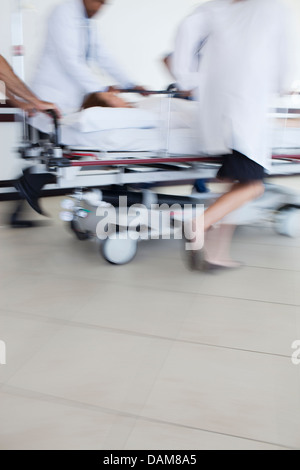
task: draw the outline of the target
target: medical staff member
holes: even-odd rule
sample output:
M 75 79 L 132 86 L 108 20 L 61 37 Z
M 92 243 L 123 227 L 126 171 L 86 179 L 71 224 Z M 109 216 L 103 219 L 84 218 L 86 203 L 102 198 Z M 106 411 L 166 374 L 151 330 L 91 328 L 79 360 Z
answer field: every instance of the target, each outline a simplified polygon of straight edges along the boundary
M 199 142 L 201 152 L 212 155 L 224 155 L 223 164 L 218 174 L 220 178 L 232 181 L 231 189 L 207 209 L 201 219 L 194 220 L 194 231 L 198 222 L 205 232 L 231 212 L 263 194 L 264 190 L 264 171 L 271 166 L 271 151 L 267 135 L 267 114 L 270 96 L 274 92 L 282 93 L 288 89 L 285 77 L 287 69 L 287 11 L 279 0 L 214 0 L 200 5 L 193 14 L 183 21 L 178 32 L 173 60 L 173 74 L 183 90 L 195 89 L 199 105 Z M 203 249 L 201 256 L 196 242 L 190 254 L 191 268 L 198 268 L 202 266 L 219 267 L 236 267 L 237 263 L 223 255 L 218 254 L 220 248 L 216 245 L 214 252 L 207 250 L 205 263 L 203 263 Z M 201 40 L 205 40 L 205 52 L 202 56 L 197 74 L 191 68 L 196 48 Z
M 102 0 L 68 0 L 55 8 L 49 19 L 46 41 L 33 83 L 33 89 L 40 96 L 47 100 L 51 98 L 60 108 L 65 113 L 73 112 L 79 110 L 89 95 L 93 94 L 93 99 L 98 98 L 102 105 L 113 107 L 126 107 L 130 106 L 115 91 L 102 85 L 100 80 L 90 67 L 93 62 L 117 81 L 122 88 L 135 88 L 134 84 L 117 63 L 106 48 L 99 34 L 98 28 L 93 19 L 106 2 Z
M 56 105 L 52 103 L 40 100 L 19 78 L 5 59 L 0 54 L 0 79 L 5 85 L 5 95 L 12 104 L 24 110 L 29 116 L 33 116 L 37 112 L 47 112 L 50 110 L 55 111 L 57 117 L 60 117 L 60 112 Z M 12 216 L 10 223 L 12 227 L 29 227 L 33 226 L 33 223 L 18 219 L 22 205 L 22 200 L 18 205 L 16 210 Z M 20 186 L 17 187 L 20 191 Z
M 58 109 L 53 103 L 42 101 L 35 96 L 31 91 L 15 74 L 13 70 L 4 57 L 0 55 L 0 79 L 5 85 L 7 98 L 9 98 L 14 105 L 19 107 L 31 115 L 35 113 L 36 111 L 43 112 L 50 110 L 54 110 L 59 117 L 60 113 Z

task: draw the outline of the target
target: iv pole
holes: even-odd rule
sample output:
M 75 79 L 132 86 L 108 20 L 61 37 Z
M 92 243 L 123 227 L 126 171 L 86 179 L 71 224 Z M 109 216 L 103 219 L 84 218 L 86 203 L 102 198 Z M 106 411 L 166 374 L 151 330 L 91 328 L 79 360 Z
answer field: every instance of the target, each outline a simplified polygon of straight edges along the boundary
M 24 46 L 23 23 L 23 13 L 22 0 L 14 0 L 14 10 L 11 16 L 11 30 L 12 52 L 12 62 L 13 68 L 16 74 L 24 81 L 25 77 L 24 64 L 24 59 L 25 51 Z

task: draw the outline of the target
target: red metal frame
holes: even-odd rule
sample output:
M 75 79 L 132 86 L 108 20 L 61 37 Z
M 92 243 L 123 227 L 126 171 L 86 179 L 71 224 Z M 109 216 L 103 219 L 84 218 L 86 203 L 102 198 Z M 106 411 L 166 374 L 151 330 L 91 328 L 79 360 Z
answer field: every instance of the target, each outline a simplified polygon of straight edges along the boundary
M 133 158 L 104 160 L 100 159 L 96 153 L 84 152 L 73 152 L 64 155 L 65 158 L 71 159 L 75 157 L 92 157 L 96 159 L 93 161 L 72 161 L 71 166 L 74 167 L 103 166 L 146 165 L 151 164 L 186 163 L 192 162 L 213 163 L 220 163 L 221 161 L 220 157 L 190 156 L 181 156 L 145 158 L 141 158 L 131 157 Z M 285 154 L 276 154 L 272 156 L 272 160 L 281 160 L 299 162 L 300 164 L 300 153 L 291 155 Z

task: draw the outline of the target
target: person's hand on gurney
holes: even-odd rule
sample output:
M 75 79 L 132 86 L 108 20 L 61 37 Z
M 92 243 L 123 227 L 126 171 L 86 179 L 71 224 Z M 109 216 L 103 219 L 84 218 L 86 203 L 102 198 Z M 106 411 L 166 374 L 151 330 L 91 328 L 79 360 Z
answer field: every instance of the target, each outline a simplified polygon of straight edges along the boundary
M 37 112 L 41 112 L 46 113 L 50 111 L 50 110 L 54 111 L 57 117 L 57 118 L 61 118 L 61 113 L 60 111 L 55 104 L 44 101 L 39 100 L 37 99 L 35 103 L 29 102 L 25 102 L 14 99 L 13 101 L 10 97 L 10 101 L 24 111 L 29 117 L 33 117 Z
M 7 92 L 7 96 L 11 104 L 23 110 L 29 117 L 33 117 L 37 112 L 41 112 L 46 113 L 50 110 L 55 111 L 57 118 L 61 118 L 61 113 L 55 104 L 48 102 L 40 100 L 36 97 L 35 97 L 29 101 L 21 100 L 19 99 L 9 92 Z
M 35 106 L 36 111 L 38 112 L 47 113 L 50 111 L 54 111 L 58 119 L 62 117 L 59 108 L 53 103 L 48 102 L 40 100 L 38 100 Z

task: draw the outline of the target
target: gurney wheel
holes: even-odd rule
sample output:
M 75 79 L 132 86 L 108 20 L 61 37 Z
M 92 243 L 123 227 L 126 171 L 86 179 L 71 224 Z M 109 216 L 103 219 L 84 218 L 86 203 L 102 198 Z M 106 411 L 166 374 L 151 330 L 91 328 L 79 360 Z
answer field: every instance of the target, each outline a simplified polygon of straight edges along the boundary
M 117 265 L 123 265 L 128 263 L 133 260 L 137 252 L 137 241 L 129 238 L 121 239 L 119 233 L 117 233 L 114 238 L 108 238 L 103 242 L 101 246 L 101 250 L 102 254 L 106 261 L 112 264 Z
M 286 205 L 279 209 L 275 216 L 276 231 L 280 234 L 286 236 L 293 238 L 300 237 L 300 207 L 295 206 L 291 205 Z
M 90 236 L 88 232 L 81 231 L 78 225 L 75 220 L 72 220 L 70 223 L 70 227 L 72 231 L 76 236 L 78 240 L 83 241 L 87 240 L 91 237 Z

